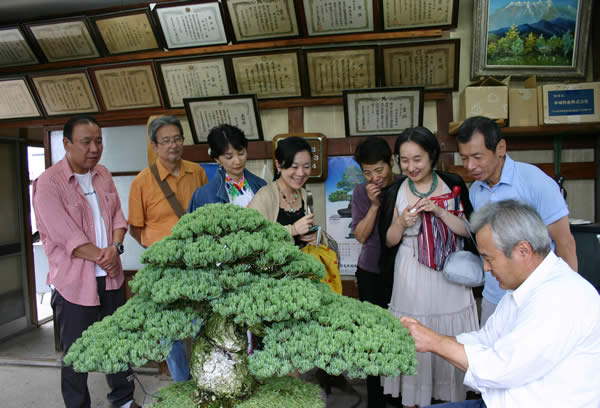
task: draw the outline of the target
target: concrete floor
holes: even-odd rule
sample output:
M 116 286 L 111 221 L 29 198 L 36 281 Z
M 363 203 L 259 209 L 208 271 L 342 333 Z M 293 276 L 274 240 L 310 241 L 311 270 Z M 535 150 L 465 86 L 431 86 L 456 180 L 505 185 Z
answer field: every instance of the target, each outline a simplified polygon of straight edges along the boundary
M 60 372 L 59 368 L 60 354 L 54 351 L 54 339 L 52 322 L 0 343 L 0 384 L 2 384 L 2 394 L 0 406 L 4 408 L 24 408 L 33 407 L 56 408 L 64 406 L 60 390 Z M 145 372 L 137 372 L 138 381 L 136 384 L 135 399 L 145 407 L 149 407 L 153 400 L 151 395 L 161 388 L 172 383 L 170 376 L 161 375 L 151 369 L 146 369 Z M 327 408 L 366 408 L 366 383 L 360 380 L 353 380 L 351 384 L 356 393 L 348 393 L 336 388 L 327 397 Z M 105 396 L 109 389 L 102 373 L 90 373 L 88 381 L 93 408 L 108 407 Z

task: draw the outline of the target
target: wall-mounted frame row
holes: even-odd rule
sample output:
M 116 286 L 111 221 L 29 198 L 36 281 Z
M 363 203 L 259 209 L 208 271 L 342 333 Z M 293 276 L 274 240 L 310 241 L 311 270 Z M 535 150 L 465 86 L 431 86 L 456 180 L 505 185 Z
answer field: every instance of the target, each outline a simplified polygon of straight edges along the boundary
M 92 58 L 164 48 L 168 50 L 285 38 L 292 38 L 340 34 L 456 27 L 458 14 L 458 0 L 222 0 L 197 0 L 151 4 L 151 7 L 110 13 L 33 22 L 10 26 L 0 27 L 0 68 Z
M 344 90 L 344 112 L 346 137 L 376 135 L 380 136 L 400 134 L 404 129 L 423 125 L 424 93 L 423 87 L 398 87 L 392 88 L 357 89 Z M 256 95 L 251 95 L 235 95 L 184 99 L 185 108 L 195 144 L 206 143 L 208 134 L 213 127 L 225 123 L 231 124 L 241 129 L 250 141 L 264 140 Z
M 344 90 L 382 87 L 423 86 L 426 91 L 456 91 L 458 83 L 458 60 L 460 40 L 451 40 L 394 43 L 382 45 L 278 50 L 182 59 L 168 59 L 126 64 L 99 66 L 76 70 L 50 72 L 0 80 L 0 119 L 13 119 L 151 108 L 183 108 L 185 98 L 221 96 L 233 94 L 256 94 L 258 99 L 297 98 L 342 96 Z M 15 104 L 15 100 L 27 101 L 23 105 Z M 40 107 L 35 115 L 33 107 L 37 107 L 37 101 Z

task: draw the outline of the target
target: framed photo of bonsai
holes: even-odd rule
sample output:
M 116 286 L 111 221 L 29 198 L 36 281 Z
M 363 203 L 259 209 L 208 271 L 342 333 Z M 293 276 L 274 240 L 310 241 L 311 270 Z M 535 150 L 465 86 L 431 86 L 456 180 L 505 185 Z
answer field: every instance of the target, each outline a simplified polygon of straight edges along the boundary
M 585 77 L 586 60 L 589 41 L 590 21 L 593 0 L 526 0 L 515 2 L 508 0 L 474 0 L 473 45 L 471 79 L 484 75 L 511 75 L 515 77 L 523 77 L 534 75 L 550 79 L 581 78 Z

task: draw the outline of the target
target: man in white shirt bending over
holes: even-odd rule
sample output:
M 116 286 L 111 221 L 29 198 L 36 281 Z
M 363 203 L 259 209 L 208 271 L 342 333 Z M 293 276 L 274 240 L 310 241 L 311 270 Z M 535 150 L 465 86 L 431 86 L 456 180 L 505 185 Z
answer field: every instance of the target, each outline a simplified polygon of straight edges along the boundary
M 484 259 L 484 268 L 492 273 L 506 292 L 495 311 L 481 330 L 450 337 L 441 335 L 410 318 L 400 318 L 415 340 L 417 352 L 434 352 L 466 372 L 464 384 L 481 392 L 482 399 L 438 405 L 434 408 L 453 407 L 485 407 L 489 408 L 536 407 L 598 408 L 600 404 L 600 300 L 597 290 L 551 251 L 551 243 L 547 228 L 538 214 L 531 207 L 513 200 L 506 200 L 485 205 L 471 217 L 471 223 L 480 252 Z

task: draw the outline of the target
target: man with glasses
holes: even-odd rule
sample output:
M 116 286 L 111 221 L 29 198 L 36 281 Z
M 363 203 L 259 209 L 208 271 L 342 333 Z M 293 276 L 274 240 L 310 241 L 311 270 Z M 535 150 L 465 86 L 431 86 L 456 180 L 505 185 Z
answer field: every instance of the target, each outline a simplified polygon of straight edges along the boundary
M 175 116 L 162 116 L 153 120 L 150 124 L 148 130 L 151 145 L 157 156 L 155 163 L 141 171 L 132 182 L 129 198 L 129 233 L 144 247 L 148 247 L 166 236 L 170 235 L 172 227 L 176 224 L 187 208 L 194 192 L 197 188 L 207 183 L 206 172 L 197 164 L 181 159 L 183 152 L 183 130 L 180 122 Z M 174 382 L 185 381 L 190 378 L 189 366 L 185 356 L 183 342 L 177 341 L 167 359 L 167 363 Z

